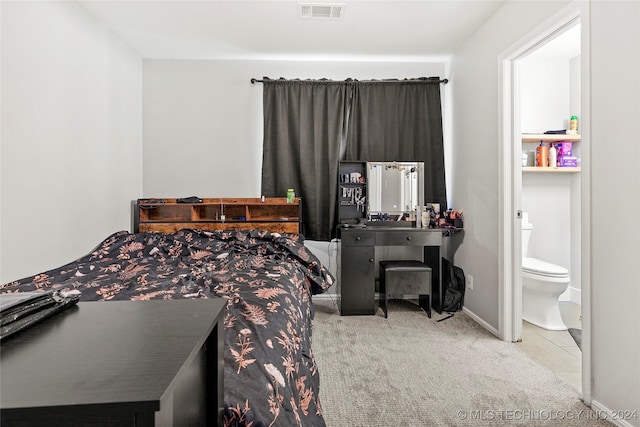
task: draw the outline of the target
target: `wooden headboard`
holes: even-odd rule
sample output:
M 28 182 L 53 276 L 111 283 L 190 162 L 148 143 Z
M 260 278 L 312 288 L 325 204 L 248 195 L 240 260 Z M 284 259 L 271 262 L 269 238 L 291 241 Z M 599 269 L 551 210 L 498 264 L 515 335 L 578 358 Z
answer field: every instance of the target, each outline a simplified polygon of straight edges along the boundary
M 193 203 L 186 203 L 182 199 L 168 198 L 160 198 L 154 199 L 137 199 L 133 207 L 133 232 L 161 232 L 170 233 L 184 228 L 211 230 L 245 229 L 261 229 L 274 232 L 291 233 L 302 233 L 302 207 L 300 198 L 295 198 L 293 203 L 287 203 L 287 198 L 205 198 Z

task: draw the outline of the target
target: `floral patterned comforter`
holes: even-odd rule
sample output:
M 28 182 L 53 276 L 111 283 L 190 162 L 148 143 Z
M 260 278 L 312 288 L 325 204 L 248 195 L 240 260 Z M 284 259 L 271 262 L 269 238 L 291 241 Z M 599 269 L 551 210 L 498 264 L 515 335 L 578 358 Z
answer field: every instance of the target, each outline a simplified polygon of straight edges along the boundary
M 62 267 L 0 286 L 0 292 L 32 292 L 38 290 L 60 289 L 81 291 L 81 301 L 108 300 L 137 300 L 220 297 L 226 299 L 224 372 L 225 426 L 324 426 L 319 396 L 319 375 L 311 347 L 313 308 L 310 295 L 327 291 L 334 278 L 302 243 L 302 236 L 255 230 L 208 231 L 182 230 L 171 234 L 117 232 L 107 238 L 91 253 Z

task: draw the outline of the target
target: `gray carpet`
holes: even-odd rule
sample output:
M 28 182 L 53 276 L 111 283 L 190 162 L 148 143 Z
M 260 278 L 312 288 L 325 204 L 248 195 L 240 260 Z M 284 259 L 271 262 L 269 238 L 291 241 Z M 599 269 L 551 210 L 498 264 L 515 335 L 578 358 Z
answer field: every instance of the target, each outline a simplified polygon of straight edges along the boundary
M 431 320 L 412 301 L 392 301 L 387 320 L 380 311 L 376 316 L 340 316 L 333 300 L 315 300 L 316 314 L 313 329 L 313 349 L 320 373 L 321 382 L 320 393 L 324 416 L 328 427 L 455 426 L 462 425 L 485 426 L 514 425 L 610 426 L 608 422 L 599 419 L 581 401 L 579 392 L 534 361 L 514 344 L 500 341 L 461 312 L 441 322 L 436 321 L 446 316 L 434 312 Z

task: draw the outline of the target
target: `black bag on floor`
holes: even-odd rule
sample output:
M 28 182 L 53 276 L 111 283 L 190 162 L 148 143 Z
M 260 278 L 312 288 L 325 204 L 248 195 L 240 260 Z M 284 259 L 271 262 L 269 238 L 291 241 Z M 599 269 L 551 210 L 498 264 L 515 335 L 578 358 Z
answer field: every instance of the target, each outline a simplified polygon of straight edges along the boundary
M 453 312 L 461 310 L 464 303 L 464 296 L 466 281 L 464 271 L 459 267 L 455 266 L 445 258 L 442 258 L 442 280 L 444 294 L 442 311 L 449 312 Z

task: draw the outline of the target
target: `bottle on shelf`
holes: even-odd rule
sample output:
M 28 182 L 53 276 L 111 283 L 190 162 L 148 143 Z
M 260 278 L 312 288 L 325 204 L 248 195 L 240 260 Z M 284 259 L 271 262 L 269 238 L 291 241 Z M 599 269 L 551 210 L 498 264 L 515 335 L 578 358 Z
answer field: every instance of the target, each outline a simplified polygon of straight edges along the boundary
M 546 167 L 549 165 L 548 162 L 548 147 L 541 141 L 539 146 L 536 149 L 536 166 L 539 167 Z
M 569 129 L 571 134 L 577 134 L 578 132 L 578 118 L 576 115 L 572 115 L 570 119 L 570 124 Z
M 295 196 L 295 192 L 293 188 L 289 188 L 286 195 L 287 203 L 294 203 Z
M 556 167 L 557 165 L 557 151 L 553 144 L 554 143 L 551 143 L 549 148 L 548 155 L 548 166 L 551 167 Z

